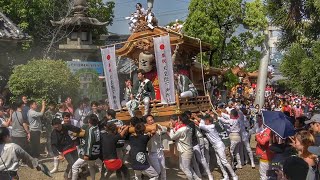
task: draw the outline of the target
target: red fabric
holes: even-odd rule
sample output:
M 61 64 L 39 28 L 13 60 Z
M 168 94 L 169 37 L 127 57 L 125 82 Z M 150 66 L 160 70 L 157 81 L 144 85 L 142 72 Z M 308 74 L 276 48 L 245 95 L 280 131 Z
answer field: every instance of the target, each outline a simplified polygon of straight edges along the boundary
M 288 106 L 284 106 L 283 108 L 283 112 L 291 112 L 291 108 Z
M 155 93 L 155 99 L 157 100 L 161 100 L 161 96 L 160 89 L 159 87 L 154 87 Z
M 174 130 L 176 131 L 181 128 L 187 126 L 184 124 L 176 123 Z
M 107 169 L 111 171 L 115 171 L 121 168 L 122 166 L 122 160 L 120 159 L 114 159 L 110 160 L 104 160 L 104 163 Z
M 269 128 L 267 128 L 260 133 L 256 134 L 256 139 L 257 143 L 256 150 L 256 155 L 259 156 L 260 156 L 260 158 L 264 160 L 268 160 L 268 161 L 272 159 L 273 155 L 273 154 L 270 150 L 269 143 L 271 131 Z
M 77 150 L 76 146 L 73 147 L 68 149 L 62 152 L 63 154 L 64 155 L 65 155 L 74 151 Z

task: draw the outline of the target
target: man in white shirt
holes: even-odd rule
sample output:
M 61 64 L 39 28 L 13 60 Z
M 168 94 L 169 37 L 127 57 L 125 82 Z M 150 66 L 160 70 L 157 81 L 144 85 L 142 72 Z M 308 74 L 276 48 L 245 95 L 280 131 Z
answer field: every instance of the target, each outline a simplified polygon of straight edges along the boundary
M 227 114 L 223 114 L 222 117 L 223 118 L 219 118 L 220 122 L 221 120 L 222 122 L 230 125 L 229 130 L 230 133 L 229 136 L 231 142 L 230 149 L 232 157 L 232 161 L 233 163 L 234 155 L 236 155 L 237 164 L 236 168 L 237 168 L 241 169 L 242 167 L 241 162 L 240 155 L 238 151 L 236 151 L 236 147 L 238 147 L 240 142 L 241 142 L 240 130 L 239 115 L 237 110 L 236 109 L 232 109 L 230 112 L 230 117 L 229 119 Z
M 231 111 L 231 110 L 235 108 L 233 108 L 234 103 L 231 101 L 228 102 L 228 107 L 225 108 L 228 113 L 229 115 Z
M 209 164 L 205 157 L 205 151 L 204 153 L 205 145 L 205 138 L 203 133 L 202 135 L 200 128 L 195 124 L 201 119 L 194 113 L 193 112 L 192 117 L 195 121 L 193 124 L 193 122 L 189 124 L 189 128 L 190 126 L 192 129 L 195 137 L 193 137 L 193 146 L 194 154 L 193 165 L 194 169 L 198 176 L 202 175 L 201 174 L 199 166 L 200 163 L 208 176 L 208 178 L 209 180 L 213 180 L 213 177 L 209 167 Z
M 29 125 L 30 131 L 30 144 L 32 148 L 31 153 L 33 158 L 39 158 L 40 156 L 40 139 L 42 128 L 42 123 L 41 118 L 43 115 L 45 111 L 46 104 L 45 101 L 42 101 L 42 107 L 40 112 L 38 112 L 36 111 L 38 107 L 37 102 L 36 102 L 32 100 L 28 103 L 30 103 L 30 109 L 28 112 L 28 119 L 30 126 Z
M 159 175 L 161 180 L 165 180 L 166 178 L 166 170 L 164 152 L 163 153 L 162 135 L 165 134 L 167 132 L 167 128 L 163 126 L 157 124 L 157 129 L 155 133 L 150 139 L 147 146 L 148 150 L 150 163 L 152 167 L 156 170 Z M 154 118 L 152 115 L 148 115 L 146 119 L 147 121 L 147 125 L 151 125 L 155 124 L 154 119 Z
M 216 153 L 217 161 L 218 164 L 223 174 L 223 180 L 227 180 L 229 179 L 228 174 L 224 168 L 225 167 L 227 168 L 233 180 L 238 180 L 238 176 L 235 173 L 228 161 L 226 157 L 225 150 L 225 146 L 220 137 L 219 134 L 215 128 L 215 126 L 213 123 L 213 119 L 209 114 L 202 119 L 198 119 L 198 123 L 199 127 L 205 134 L 212 145 Z
M 188 180 L 192 180 L 197 179 L 195 180 L 200 180 L 200 178 L 196 175 L 191 167 L 191 161 L 193 156 L 192 135 L 192 129 L 187 126 L 190 122 L 188 115 L 184 114 L 182 114 L 179 118 L 180 123 L 182 123 L 181 127 L 175 131 L 174 130 L 175 124 L 171 124 L 171 129 L 169 135 L 171 139 L 176 141 L 177 143 L 177 149 L 179 153 L 179 164 L 181 169 L 185 174 L 186 175 Z
M 19 161 L 22 160 L 27 166 L 31 168 L 35 168 L 39 171 L 43 169 L 43 165 L 38 164 L 37 160 L 33 158 L 18 145 L 14 143 L 10 143 L 10 134 L 9 130 L 5 127 L 0 127 L 0 148 L 1 156 L 0 154 L 1 159 L 0 164 L 0 179 L 2 180 L 6 180 L 19 179 L 18 177 Z
M 250 128 L 250 124 L 249 122 L 241 110 L 238 109 L 239 119 L 240 126 L 241 130 L 241 135 L 242 141 L 248 153 L 251 162 L 251 166 L 254 170 L 255 167 L 253 155 L 253 153 L 250 145 L 249 138 L 250 137 L 248 131 L 246 130 Z

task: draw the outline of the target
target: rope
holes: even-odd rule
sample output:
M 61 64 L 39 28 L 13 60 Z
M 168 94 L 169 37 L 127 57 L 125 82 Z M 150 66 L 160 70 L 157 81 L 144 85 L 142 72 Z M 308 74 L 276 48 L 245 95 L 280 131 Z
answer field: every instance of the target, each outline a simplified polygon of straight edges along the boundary
M 203 86 L 204 92 L 206 95 L 206 89 L 204 75 L 204 68 L 203 64 L 202 49 L 202 42 L 199 38 L 198 41 L 199 39 L 200 49 L 200 53 L 201 67 L 202 76 Z
M 130 64 L 130 81 L 132 78 L 132 67 L 131 60 L 129 60 Z

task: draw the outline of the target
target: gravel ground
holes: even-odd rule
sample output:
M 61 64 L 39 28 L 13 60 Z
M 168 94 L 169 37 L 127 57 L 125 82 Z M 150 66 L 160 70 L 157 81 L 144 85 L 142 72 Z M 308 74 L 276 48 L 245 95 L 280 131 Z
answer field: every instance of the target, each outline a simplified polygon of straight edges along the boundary
M 65 170 L 67 162 L 62 162 L 59 167 L 59 172 L 53 174 L 53 178 L 50 178 L 39 172 L 34 169 L 31 169 L 27 167 L 20 167 L 19 171 L 18 172 L 21 180 L 63 180 L 63 171 Z M 256 169 L 252 169 L 250 165 L 247 165 L 242 168 L 244 169 L 237 170 L 236 173 L 239 177 L 240 180 L 258 180 L 259 178 L 259 172 L 257 162 L 256 165 Z M 179 166 L 173 166 L 167 169 L 167 179 L 170 180 L 180 180 L 186 179 L 186 178 L 183 173 L 178 167 Z M 53 168 L 53 162 L 52 158 L 44 158 L 40 160 L 40 161 L 48 166 L 49 170 Z M 218 180 L 223 177 L 221 175 L 217 168 L 213 171 L 213 175 L 216 180 Z M 255 147 L 256 143 L 252 139 L 251 137 L 251 147 Z M 97 173 L 96 179 L 100 179 L 100 175 L 101 174 Z M 111 178 L 112 180 L 116 180 L 115 173 Z M 130 175 L 133 175 L 133 172 L 131 170 Z M 206 179 L 208 178 L 204 178 L 202 179 Z
M 54 174 L 53 173 L 53 178 L 50 178 L 39 172 L 33 169 L 30 169 L 26 167 L 21 167 L 19 171 L 19 175 L 21 180 L 53 180 L 51 179 L 58 180 L 63 180 L 63 171 L 66 167 L 66 163 L 64 162 L 59 168 L 59 172 Z M 259 172 L 257 168 L 256 169 L 252 169 L 249 165 L 247 165 L 242 168 L 244 169 L 237 170 L 236 173 L 239 177 L 240 180 L 258 180 L 259 178 Z M 168 169 L 167 170 L 167 179 L 170 180 L 180 180 L 186 179 L 186 178 L 181 170 L 177 168 L 170 168 Z M 214 169 L 213 174 L 214 178 L 217 180 L 221 178 L 222 178 L 221 173 Z M 52 161 L 45 163 L 51 170 L 52 167 Z M 98 173 L 95 179 L 99 179 L 100 175 Z M 114 174 L 111 179 L 116 180 L 115 174 Z M 133 174 L 131 171 L 131 175 Z

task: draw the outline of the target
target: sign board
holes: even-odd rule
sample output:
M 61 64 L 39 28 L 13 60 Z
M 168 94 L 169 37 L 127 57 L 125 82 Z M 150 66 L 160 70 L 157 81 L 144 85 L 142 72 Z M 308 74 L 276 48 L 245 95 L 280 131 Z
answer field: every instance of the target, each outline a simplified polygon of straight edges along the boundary
M 99 76 L 103 76 L 104 75 L 103 70 L 103 63 L 101 62 L 97 62 L 81 61 L 67 61 L 67 65 L 71 71 L 71 72 L 75 74 L 78 71 L 82 69 L 91 69 L 96 71 L 99 75 Z

